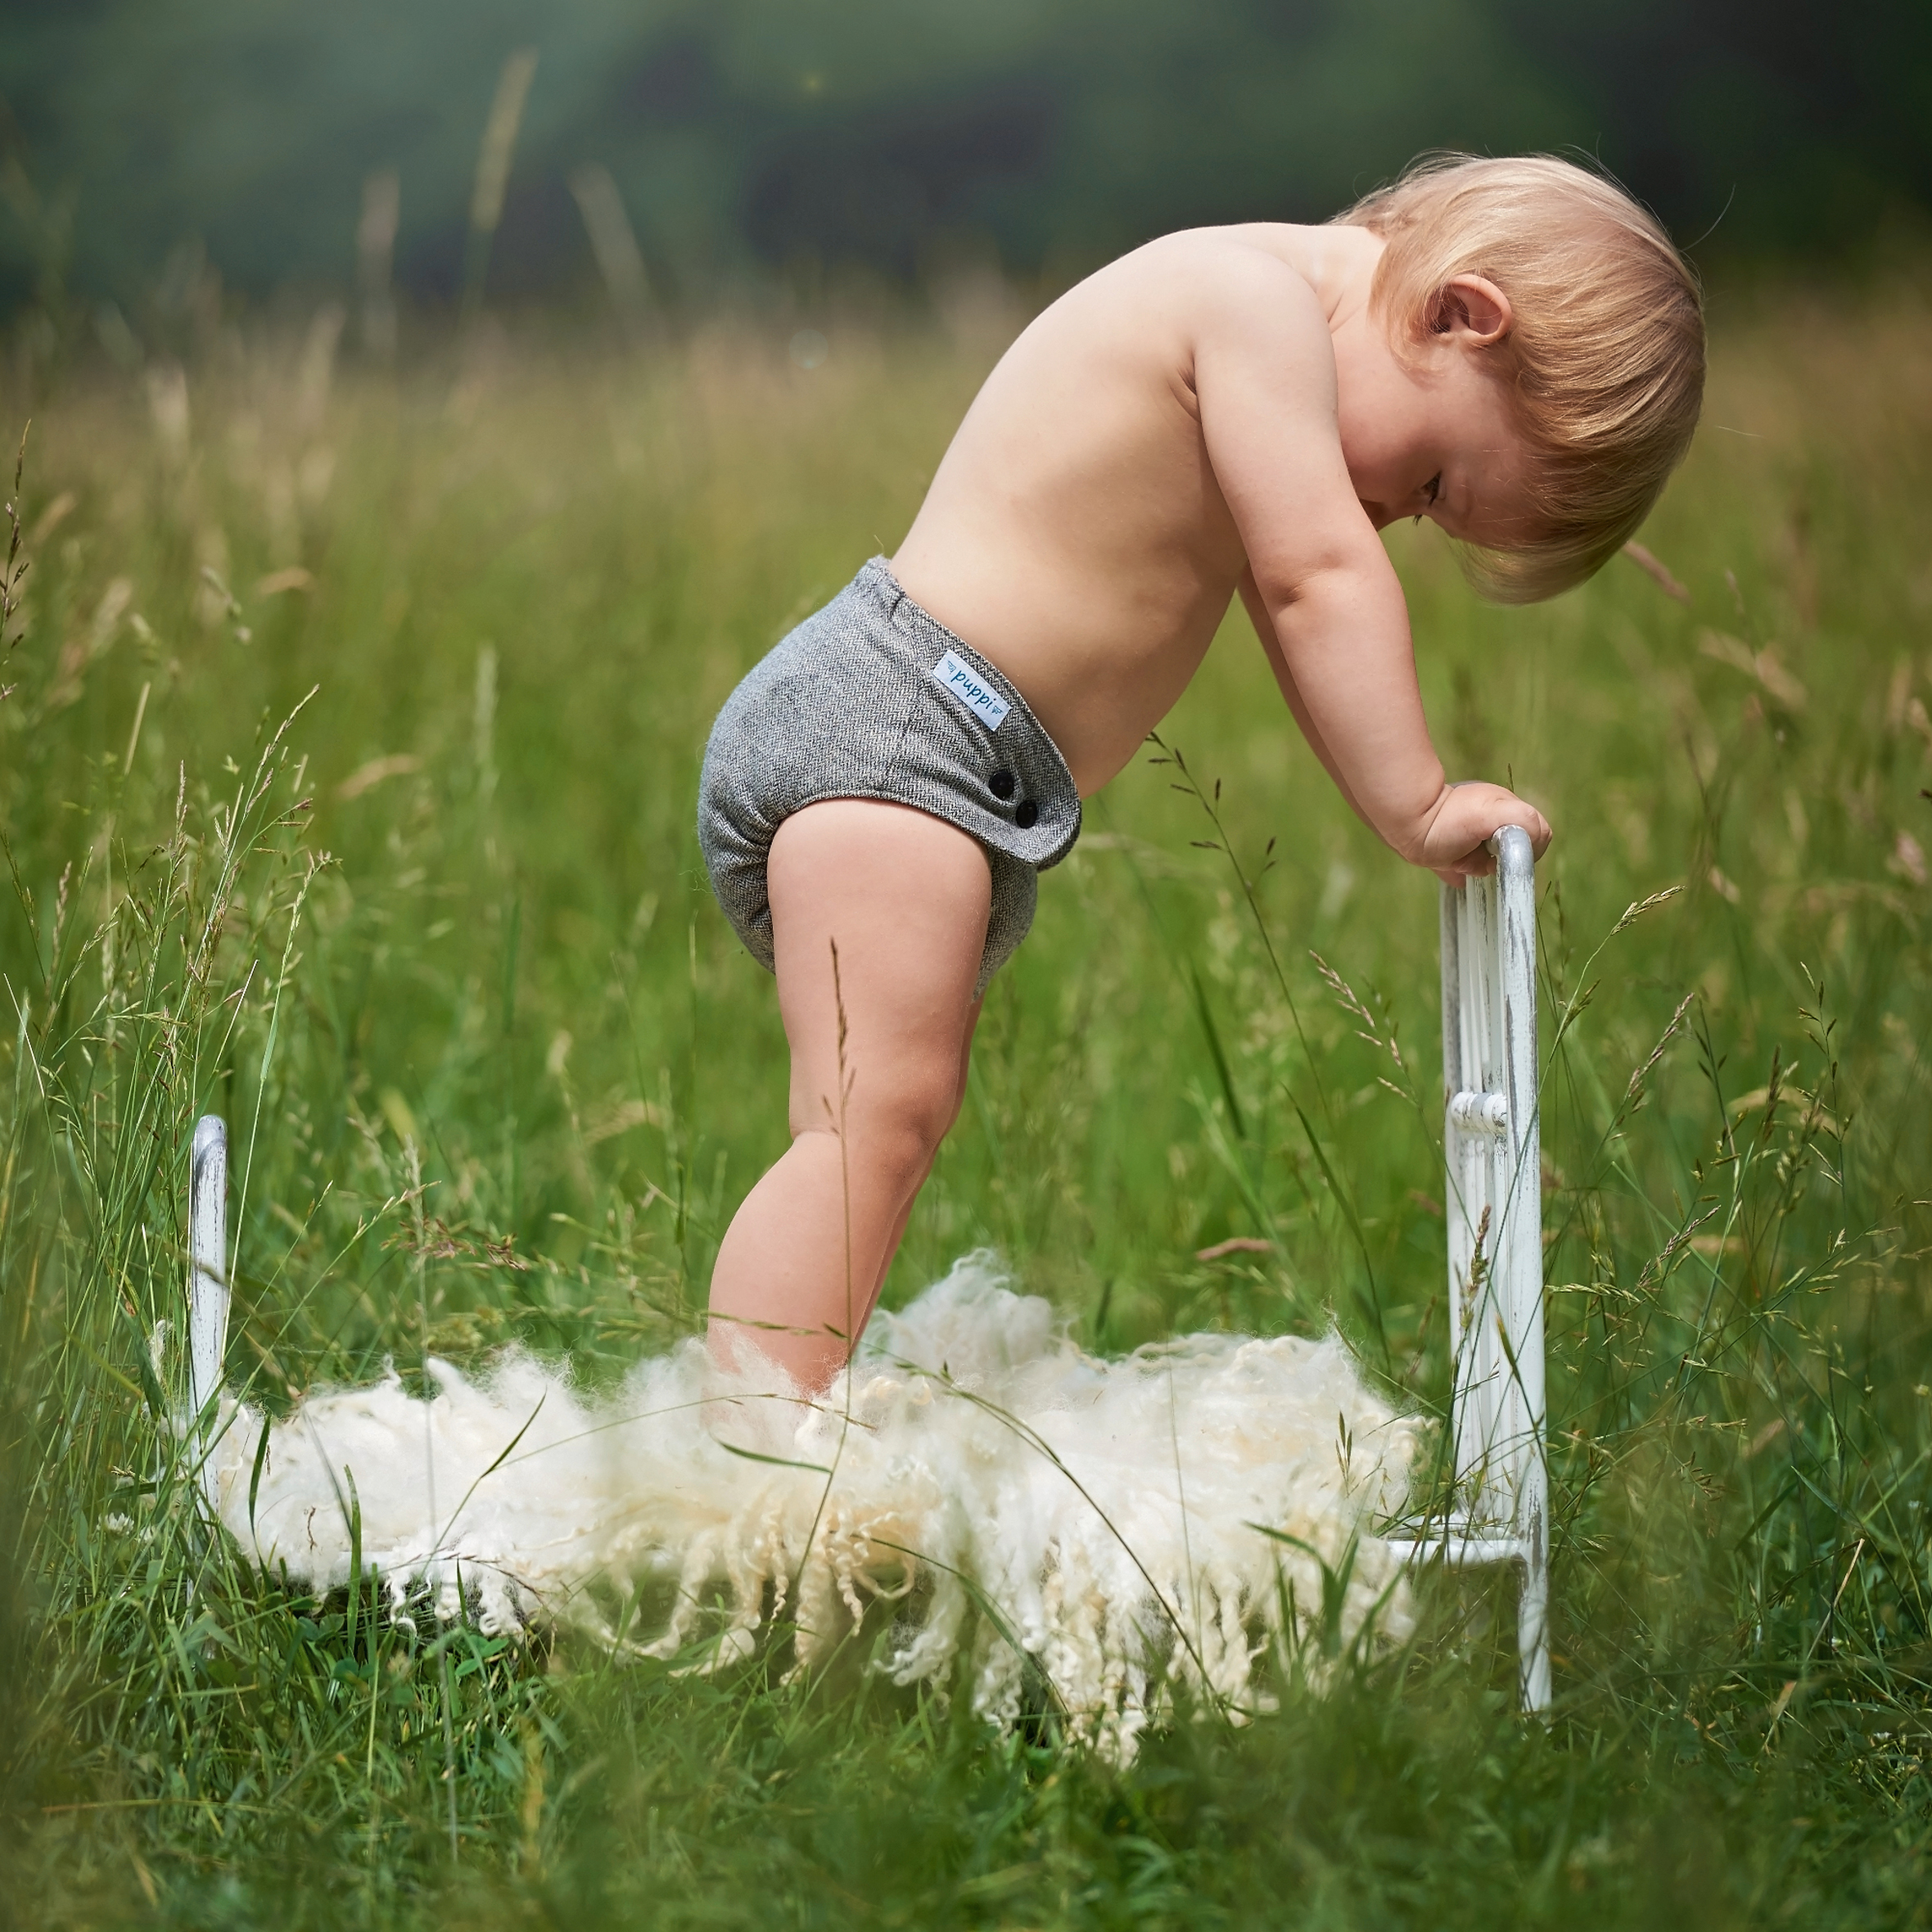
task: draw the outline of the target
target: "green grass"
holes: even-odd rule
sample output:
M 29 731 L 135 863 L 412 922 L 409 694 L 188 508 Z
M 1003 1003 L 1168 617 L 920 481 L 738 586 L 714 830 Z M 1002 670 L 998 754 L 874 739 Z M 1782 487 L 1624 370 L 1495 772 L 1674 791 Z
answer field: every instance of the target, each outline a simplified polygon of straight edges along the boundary
M 217 342 L 188 373 L 189 437 L 171 447 L 136 383 L 74 368 L 29 397 L 25 634 L 0 674 L 0 813 L 12 884 L 0 910 L 0 1485 L 2 1912 L 24 1924 L 852 1925 L 1858 1925 L 1932 1921 L 1929 1566 L 1932 844 L 1931 325 L 1910 295 L 1810 305 L 1790 296 L 1720 316 L 1709 427 L 1645 539 L 1690 589 L 1686 609 L 1626 562 L 1555 606 L 1505 613 L 1478 605 L 1431 532 L 1397 534 L 1432 715 L 1452 770 L 1514 779 L 1559 828 L 1542 872 L 1557 1705 L 1546 1731 L 1515 1716 L 1505 1585 L 1431 1582 L 1417 1643 L 1242 1728 L 1201 1711 L 1117 1773 L 1059 1745 L 1049 1713 L 1000 1739 L 950 1700 L 869 1677 L 869 1626 L 810 1682 L 786 1681 L 784 1644 L 720 1679 L 375 1618 L 372 1592 L 311 1602 L 261 1582 L 201 1528 L 160 1419 L 180 1401 L 182 1275 L 186 1135 L 203 1108 L 232 1122 L 238 1205 L 230 1376 L 273 1409 L 315 1383 L 521 1342 L 603 1378 L 690 1330 L 732 1206 L 783 1143 L 784 1063 L 773 993 L 710 901 L 691 824 L 697 758 L 715 706 L 770 643 L 901 531 L 991 350 L 911 318 L 847 320 L 818 372 L 789 366 L 783 328 L 720 326 L 631 361 L 535 325 L 390 377 L 350 368 L 326 395 L 273 330 Z M 1077 855 L 1044 882 L 1036 934 L 988 999 L 966 1112 L 920 1204 L 887 1293 L 901 1300 L 982 1243 L 1107 1350 L 1192 1327 L 1347 1331 L 1374 1372 L 1427 1408 L 1444 1400 L 1433 886 L 1375 846 L 1302 750 L 1239 620 L 1162 733 L 1206 785 L 1251 876 L 1284 985 L 1198 803 L 1140 761 L 1094 804 Z M 407 1198 L 418 1185 L 457 1250 L 425 1255 Z M 1230 1235 L 1266 1235 L 1275 1253 L 1201 1264 L 1194 1251 Z M 1347 1011 L 1315 953 L 1375 1017 Z

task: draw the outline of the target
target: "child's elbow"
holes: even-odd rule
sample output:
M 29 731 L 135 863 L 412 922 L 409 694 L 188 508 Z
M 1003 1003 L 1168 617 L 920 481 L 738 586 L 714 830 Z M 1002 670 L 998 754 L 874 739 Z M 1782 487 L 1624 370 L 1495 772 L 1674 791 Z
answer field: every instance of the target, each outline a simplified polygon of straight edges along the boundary
M 1366 545 L 1340 539 L 1265 570 L 1257 563 L 1255 574 L 1257 592 L 1271 614 L 1278 617 L 1307 616 L 1325 609 L 1357 610 L 1393 589 L 1400 595 L 1385 553 L 1371 536 Z

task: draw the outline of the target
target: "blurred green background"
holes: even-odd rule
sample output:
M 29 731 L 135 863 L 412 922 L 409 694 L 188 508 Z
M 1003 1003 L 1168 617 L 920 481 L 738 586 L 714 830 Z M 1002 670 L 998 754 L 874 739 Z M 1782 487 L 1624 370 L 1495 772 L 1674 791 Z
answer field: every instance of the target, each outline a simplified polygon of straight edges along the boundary
M 910 518 L 963 408 L 1040 291 L 978 291 L 711 319 L 633 351 L 543 313 L 417 332 L 390 368 L 334 351 L 346 304 L 222 322 L 206 349 L 129 377 L 92 350 L 0 356 L 0 422 L 34 413 L 20 503 L 25 576 L 1 660 L 0 1106 L 0 1927 L 741 1932 L 1240 1932 L 1932 1926 L 1932 329 L 1922 281 L 1724 295 L 1706 431 L 1644 534 L 1677 594 L 1626 559 L 1547 606 L 1480 606 L 1433 530 L 1392 529 L 1431 719 L 1452 770 L 1513 778 L 1559 827 L 1540 873 L 1557 1707 L 1550 1727 L 1516 1722 L 1507 1580 L 1429 1579 L 1418 1644 L 1316 1696 L 1271 1670 L 1279 1721 L 1174 1725 L 1124 1774 L 1036 1726 L 1000 1739 L 972 1720 L 968 1676 L 922 1693 L 865 1674 L 893 1611 L 884 1605 L 823 1674 L 793 1674 L 785 1626 L 744 1669 L 712 1678 L 575 1641 L 526 1645 L 278 1588 L 203 1528 L 175 1437 L 186 1136 L 204 1107 L 235 1123 L 233 1387 L 279 1412 L 308 1389 L 522 1343 L 604 1385 L 694 1325 L 722 1226 L 784 1138 L 785 1055 L 771 986 L 716 910 L 696 848 L 693 802 L 705 728 L 737 677 Z M 968 1092 L 887 1290 L 896 1305 L 985 1242 L 1096 1352 L 1200 1330 L 1343 1332 L 1402 1405 L 1439 1415 L 1447 1383 L 1433 882 L 1379 849 L 1304 752 L 1239 612 L 1167 721 L 1251 874 L 1277 840 L 1253 921 L 1199 805 L 1141 758 L 1096 798 L 1079 848 L 1044 882 L 1036 932 L 989 993 Z
M 964 251 L 1017 272 L 1077 269 L 1171 227 L 1238 218 L 1321 219 L 1427 147 L 1581 149 L 1596 156 L 1712 260 L 1853 255 L 1924 225 L 1932 193 L 1932 11 L 1918 0 L 1853 0 L 1833 8 L 1725 0 L 340 0 L 327 7 L 285 0 L 18 0 L 0 16 L 0 310 L 28 301 L 135 304 L 178 246 L 201 242 L 231 287 L 255 295 L 349 281 L 364 179 L 393 170 L 400 187 L 395 273 L 405 296 L 431 304 L 460 291 L 476 153 L 503 61 L 526 47 L 538 56 L 488 277 L 509 296 L 594 292 L 597 271 L 570 182 L 587 165 L 606 168 L 630 218 L 658 301 L 704 305 L 758 274 L 864 263 L 903 278 Z
M 1009 1928 L 1932 1929 L 1932 7 L 1465 0 L 926 4 L 337 0 L 0 0 L 0 457 L 34 422 L 0 538 L 0 1927 Z M 966 1682 L 904 1692 L 865 1672 L 889 1605 L 819 1674 L 791 1675 L 788 1632 L 717 1678 L 545 1636 L 530 1645 L 275 1587 L 205 1530 L 178 1445 L 184 1149 L 195 1114 L 219 1108 L 237 1131 L 230 1386 L 279 1414 L 310 1388 L 526 1345 L 603 1384 L 695 1326 L 721 1227 L 784 1138 L 783 1047 L 770 986 L 717 913 L 694 844 L 696 763 L 716 705 L 776 638 L 905 529 L 963 409 L 1027 317 L 1094 260 L 1183 222 L 1326 214 L 1433 143 L 1596 154 L 1689 242 L 1713 292 L 1706 427 L 1631 560 L 1544 607 L 1478 605 L 1435 531 L 1392 530 L 1431 718 L 1453 770 L 1519 782 L 1560 828 L 1539 873 L 1557 1704 L 1549 1727 L 1517 1723 L 1506 1582 L 1426 1580 L 1415 1645 L 1322 1681 L 1267 1667 L 1278 1721 L 1174 1725 L 1124 1772 L 1068 1746 L 1045 1708 L 1003 1738 L 972 1720 Z M 1240 614 L 1162 731 L 1208 787 L 1230 852 L 1265 878 L 1257 918 L 1171 767 L 1139 760 L 1103 793 L 980 1027 L 967 1109 L 919 1203 L 888 1293 L 896 1304 L 982 1242 L 1100 1352 L 1200 1329 L 1343 1330 L 1402 1406 L 1440 1415 L 1446 1391 L 1433 885 L 1381 851 L 1300 749 Z

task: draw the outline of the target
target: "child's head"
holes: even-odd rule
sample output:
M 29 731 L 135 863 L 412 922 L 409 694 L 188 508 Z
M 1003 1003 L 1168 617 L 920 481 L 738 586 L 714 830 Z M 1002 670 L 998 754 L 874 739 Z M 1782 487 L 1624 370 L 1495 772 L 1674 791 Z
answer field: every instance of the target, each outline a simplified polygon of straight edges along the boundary
M 1370 299 L 1399 354 L 1442 327 L 1442 291 L 1457 276 L 1483 276 L 1506 294 L 1514 319 L 1505 336 L 1485 352 L 1510 389 L 1530 462 L 1539 535 L 1520 548 L 1469 552 L 1467 567 L 1480 589 L 1501 601 L 1529 603 L 1586 580 L 1636 531 L 1687 449 L 1700 413 L 1706 361 L 1701 300 L 1695 278 L 1661 227 L 1610 180 L 1550 156 L 1489 160 L 1431 156 L 1334 219 L 1371 230 L 1385 241 Z

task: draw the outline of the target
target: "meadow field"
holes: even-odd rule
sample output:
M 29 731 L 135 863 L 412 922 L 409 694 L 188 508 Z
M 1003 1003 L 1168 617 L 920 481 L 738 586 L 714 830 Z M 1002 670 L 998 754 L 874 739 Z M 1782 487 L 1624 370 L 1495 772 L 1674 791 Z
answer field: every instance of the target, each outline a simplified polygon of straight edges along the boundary
M 630 347 L 541 318 L 410 342 L 395 369 L 359 359 L 334 314 L 209 327 L 184 360 L 120 368 L 78 346 L 17 353 L 0 388 L 8 450 L 30 413 L 0 679 L 0 1918 L 24 1925 L 339 1926 L 1858 1926 L 1932 1924 L 1932 300 L 1911 278 L 1858 291 L 1718 293 L 1706 427 L 1643 539 L 1672 584 L 1623 558 L 1579 594 L 1527 611 L 1479 604 L 1433 529 L 1394 530 L 1431 716 L 1452 773 L 1512 781 L 1558 828 L 1540 876 L 1556 1700 L 1547 1727 L 1517 1715 L 1507 1582 L 1426 1578 L 1413 1643 L 1357 1657 L 1318 1626 L 1254 1722 L 1192 1707 L 1118 1770 L 1068 1744 L 1047 1705 L 1002 1736 L 938 1690 L 897 1690 L 867 1670 L 884 1624 L 869 1618 L 822 1671 L 788 1677 L 786 1638 L 709 1677 L 542 1634 L 528 1643 L 380 1614 L 373 1584 L 318 1601 L 260 1578 L 201 1523 L 168 1420 L 181 1406 L 186 1144 L 196 1114 L 219 1110 L 234 1135 L 232 1381 L 277 1412 L 311 1387 L 521 1345 L 599 1385 L 694 1330 L 721 1229 L 784 1136 L 784 1057 L 774 994 L 711 901 L 692 823 L 698 757 L 715 706 L 771 642 L 901 535 L 952 427 L 1026 306 L 999 285 L 963 283 L 920 305 L 748 314 Z M 1379 848 L 1302 747 L 1239 614 L 1149 752 L 1090 804 L 1081 846 L 1042 885 L 1038 925 L 986 1002 L 965 1112 L 917 1209 L 887 1298 L 899 1303 L 983 1245 L 1100 1353 L 1200 1328 L 1345 1334 L 1375 1382 L 1429 1414 L 1446 1401 L 1435 883 Z

